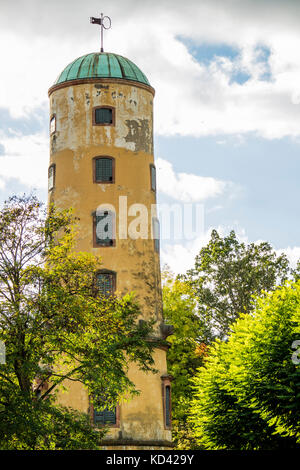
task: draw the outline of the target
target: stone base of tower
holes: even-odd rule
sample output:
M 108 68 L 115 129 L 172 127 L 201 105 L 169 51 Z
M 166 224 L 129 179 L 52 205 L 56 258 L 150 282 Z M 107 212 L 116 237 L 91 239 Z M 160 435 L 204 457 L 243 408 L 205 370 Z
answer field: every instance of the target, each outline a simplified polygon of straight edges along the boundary
M 128 439 L 128 440 L 109 441 L 109 440 L 102 441 L 103 446 L 102 449 L 105 450 L 124 450 L 128 451 L 135 450 L 171 450 L 174 448 L 174 444 L 170 441 L 136 441 Z
M 113 450 L 155 450 L 172 449 L 172 443 L 171 420 L 166 424 L 165 417 L 166 415 L 164 394 L 166 383 L 169 383 L 170 377 L 166 373 L 166 350 L 158 348 L 153 351 L 153 357 L 158 373 L 146 372 L 141 371 L 136 364 L 132 364 L 129 369 L 128 376 L 135 385 L 140 394 L 127 402 L 120 403 L 118 411 L 118 416 L 117 425 L 109 428 L 107 433 L 103 438 L 102 443 L 106 449 Z
M 170 383 L 171 377 L 167 374 L 166 353 L 164 348 L 156 348 L 153 353 L 153 357 L 157 373 L 141 371 L 136 364 L 131 364 L 129 369 L 128 376 L 135 385 L 140 394 L 129 400 L 121 403 L 117 406 L 116 417 L 116 424 L 108 426 L 107 433 L 101 441 L 101 447 L 105 450 L 172 450 L 173 446 L 172 442 L 171 421 L 166 422 L 165 394 L 165 389 Z M 58 394 L 58 400 L 61 405 L 68 406 L 85 412 L 89 412 L 93 420 L 93 412 L 89 402 L 89 398 L 86 391 L 80 383 L 71 382 L 65 384 L 67 389 L 62 394 Z

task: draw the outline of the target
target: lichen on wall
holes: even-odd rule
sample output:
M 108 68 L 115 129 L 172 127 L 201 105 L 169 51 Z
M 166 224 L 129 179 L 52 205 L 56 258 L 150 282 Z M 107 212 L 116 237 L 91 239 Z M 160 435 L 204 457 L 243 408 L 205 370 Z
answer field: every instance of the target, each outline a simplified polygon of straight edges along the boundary
M 132 142 L 134 145 L 134 151 L 143 151 L 147 153 L 152 153 L 153 149 L 152 132 L 151 132 L 148 119 L 140 119 L 136 120 L 132 119 L 130 120 L 126 119 L 125 123 L 128 129 L 128 133 L 125 137 L 125 142 Z

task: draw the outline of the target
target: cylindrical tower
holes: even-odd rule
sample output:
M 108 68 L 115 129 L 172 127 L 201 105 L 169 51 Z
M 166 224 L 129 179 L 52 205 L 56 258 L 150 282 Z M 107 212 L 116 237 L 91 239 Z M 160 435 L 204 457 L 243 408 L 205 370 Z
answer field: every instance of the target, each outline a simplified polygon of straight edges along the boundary
M 156 334 L 166 337 L 169 329 L 163 324 L 160 279 L 159 252 L 159 239 L 152 239 L 151 232 L 157 238 L 158 224 L 155 213 L 156 187 L 153 148 L 153 104 L 154 90 L 141 70 L 127 58 L 111 53 L 92 53 L 76 59 L 65 68 L 49 91 L 50 103 L 50 140 L 49 201 L 61 208 L 73 207 L 80 220 L 76 249 L 102 256 L 102 264 L 97 278 L 100 291 L 108 295 L 117 290 L 120 294 L 134 291 L 141 306 L 142 319 L 157 318 Z M 167 373 L 166 350 L 158 348 L 154 352 L 155 368 L 159 370 L 159 374 L 145 374 L 132 365 L 129 374 L 141 394 L 129 402 L 116 407 L 115 411 L 92 412 L 87 394 L 79 384 L 70 383 L 68 392 L 60 397 L 60 403 L 86 412 L 90 410 L 94 422 L 111 426 L 103 444 L 111 448 L 167 448 L 171 446 L 170 391 L 170 378 Z

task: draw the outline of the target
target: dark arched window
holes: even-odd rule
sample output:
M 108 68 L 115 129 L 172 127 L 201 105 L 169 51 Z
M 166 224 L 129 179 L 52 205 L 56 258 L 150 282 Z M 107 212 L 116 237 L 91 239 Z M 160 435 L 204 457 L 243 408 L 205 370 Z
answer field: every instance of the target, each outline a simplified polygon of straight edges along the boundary
M 163 375 L 162 377 L 161 375 L 162 383 L 163 407 L 164 419 L 164 423 L 165 429 L 171 429 L 171 382 L 173 379 L 173 377 L 169 375 Z
M 104 406 L 103 400 L 99 400 L 95 399 L 91 404 L 90 409 L 93 422 L 96 426 L 120 427 L 120 408 L 118 404 L 114 407 L 105 407 L 103 410 L 103 404 Z
M 165 388 L 165 425 L 167 428 L 170 427 L 171 423 L 171 389 L 170 385 L 167 385 Z
M 97 273 L 96 278 L 96 289 L 98 294 L 107 297 L 109 297 L 114 294 L 114 293 L 116 289 L 116 273 L 112 271 L 104 270 L 102 270 Z
M 94 408 L 94 424 L 111 426 L 116 425 L 116 408 L 111 409 L 107 408 L 105 408 L 105 409 L 101 411 L 96 411 Z
M 154 165 L 152 163 L 150 166 L 150 181 L 151 189 L 152 191 L 156 191 L 156 169 Z
M 56 116 L 57 115 L 53 114 L 50 119 L 50 135 L 56 132 Z
M 160 248 L 160 227 L 159 220 L 155 217 L 153 217 L 152 220 L 152 231 L 154 242 L 154 248 L 156 252 L 159 252 Z
M 100 183 L 105 184 L 114 183 L 115 179 L 115 162 L 114 158 L 106 156 L 96 157 L 93 160 L 93 181 L 96 183 Z
M 50 191 L 54 188 L 55 184 L 55 172 L 56 168 L 55 164 L 51 164 L 48 170 L 48 191 Z
M 115 246 L 115 213 L 112 211 L 103 209 L 105 210 L 98 210 L 93 216 L 93 237 L 94 247 L 108 247 Z

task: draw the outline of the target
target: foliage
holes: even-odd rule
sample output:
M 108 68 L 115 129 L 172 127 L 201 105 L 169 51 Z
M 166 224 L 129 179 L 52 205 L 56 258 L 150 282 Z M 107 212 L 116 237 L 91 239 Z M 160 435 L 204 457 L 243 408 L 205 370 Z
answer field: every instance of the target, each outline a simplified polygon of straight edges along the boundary
M 297 264 L 295 269 L 292 269 L 292 277 L 294 281 L 296 281 L 300 280 L 300 260 L 298 260 Z
M 0 390 L 1 418 L 7 427 L 5 431 L 8 443 L 15 441 L 16 448 L 23 445 L 28 449 L 47 445 L 45 435 L 51 435 L 52 423 L 61 420 L 66 423 L 74 422 L 73 448 L 80 444 L 76 437 L 76 426 L 80 437 L 84 419 L 77 414 L 60 408 L 54 403 L 57 395 L 67 381 L 80 382 L 91 397 L 113 405 L 123 397 L 138 393 L 127 376 L 129 361 L 135 362 L 143 370 L 153 370 L 152 350 L 155 344 L 145 341 L 152 330 L 151 323 L 138 324 L 139 308 L 131 294 L 121 298 L 114 297 L 106 298 L 98 296 L 95 278 L 101 260 L 90 253 L 75 252 L 74 218 L 71 211 L 58 211 L 52 206 L 45 215 L 38 200 L 33 196 L 11 197 L 0 212 L 0 339 L 6 344 L 6 364 L 0 366 Z M 22 432 L 25 416 L 32 416 L 32 421 L 25 419 L 34 426 L 28 434 Z M 54 444 L 51 440 L 51 446 L 61 446 L 61 437 Z M 40 423 L 35 417 L 40 416 Z
M 5 412 L 1 413 L 0 430 L 0 448 L 3 450 L 68 450 L 99 449 L 99 440 L 105 435 L 105 430 L 92 428 L 88 414 L 84 413 L 56 405 L 46 400 L 38 401 L 26 400 L 20 393 L 18 396 L 14 395 L 13 399 L 5 408 Z
M 263 291 L 269 291 L 286 280 L 288 273 L 288 261 L 285 255 L 277 256 L 268 243 L 264 242 L 258 244 L 252 243 L 248 245 L 238 241 L 233 230 L 229 236 L 223 238 L 213 229 L 210 242 L 200 252 L 196 257 L 194 268 L 188 271 L 184 279 L 190 282 L 198 303 L 198 314 L 201 322 L 202 340 L 207 344 L 218 337 L 222 339 L 226 338 L 232 322 L 243 312 L 251 312 L 254 307 L 252 300 L 253 295 L 259 295 Z
M 300 366 L 292 361 L 292 343 L 300 338 L 300 282 L 294 284 L 286 285 L 258 300 L 254 311 L 250 314 L 243 314 L 232 327 L 232 332 L 226 342 L 216 341 L 210 348 L 210 353 L 205 364 L 199 371 L 194 379 L 195 395 L 191 409 L 192 415 L 191 420 L 198 443 L 208 449 L 261 449 L 300 448 Z
M 201 333 L 201 326 L 196 311 L 196 305 L 190 285 L 186 282 L 174 278 L 172 274 L 166 270 L 163 273 L 163 296 L 164 316 L 167 322 L 174 326 L 174 334 L 167 339 L 172 344 L 167 355 L 168 369 L 169 373 L 173 376 L 174 380 L 172 384 L 172 426 L 173 438 L 178 449 L 189 449 L 194 448 L 194 444 L 190 429 L 187 420 L 189 407 L 189 403 L 192 392 L 191 386 L 189 381 L 199 366 L 203 364 L 203 356 L 205 353 L 205 345 L 199 344 Z
M 268 243 L 253 244 L 247 245 L 238 241 L 233 230 L 228 237 L 222 238 L 214 229 L 209 243 L 200 252 L 195 261 L 195 268 L 187 272 L 186 276 L 180 276 L 175 279 L 168 271 L 164 273 L 163 299 L 164 303 L 164 317 L 175 326 L 174 335 L 170 337 L 171 348 L 168 352 L 168 368 L 174 379 L 172 390 L 172 420 L 173 436 L 178 449 L 198 448 L 203 445 L 202 441 L 195 440 L 188 417 L 191 405 L 192 389 L 190 380 L 195 374 L 198 367 L 202 366 L 207 353 L 207 345 L 217 338 L 226 339 L 232 324 L 242 313 L 251 313 L 255 307 L 253 295 L 262 295 L 262 291 L 270 291 L 286 279 L 289 271 L 287 258 L 283 255 L 277 256 Z M 232 429 L 233 435 L 236 431 L 234 424 Z M 248 416 L 249 422 L 253 419 Z

